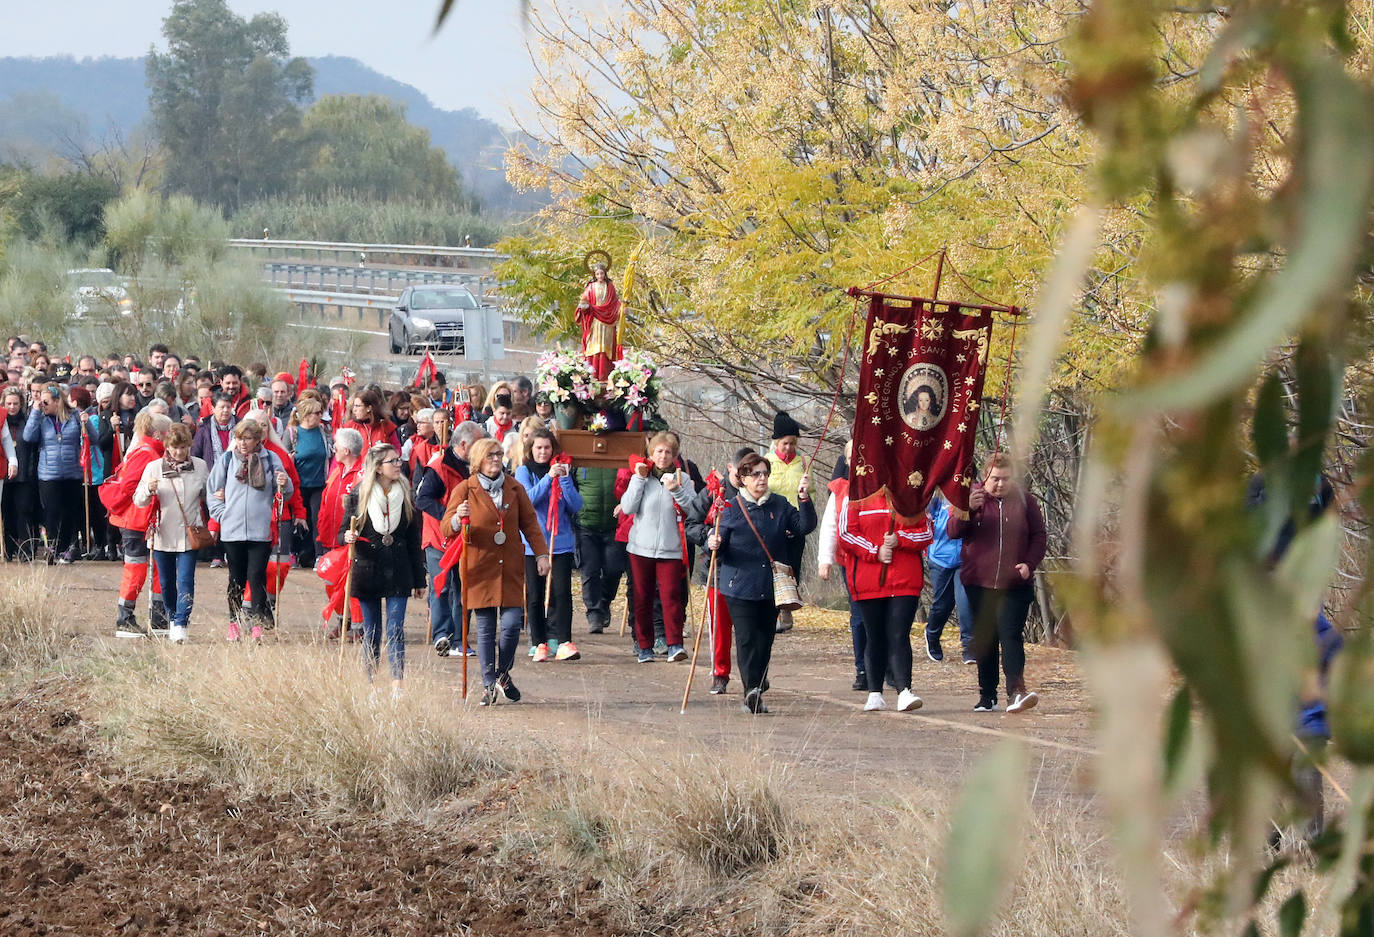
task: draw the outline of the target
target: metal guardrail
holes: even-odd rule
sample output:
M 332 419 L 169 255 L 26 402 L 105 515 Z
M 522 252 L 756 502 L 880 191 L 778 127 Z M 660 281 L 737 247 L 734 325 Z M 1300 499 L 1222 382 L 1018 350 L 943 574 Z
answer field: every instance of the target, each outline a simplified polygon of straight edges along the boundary
M 258 251 L 266 250 L 270 257 L 272 250 L 287 251 L 316 252 L 317 258 L 324 253 L 338 253 L 416 256 L 440 256 L 478 259 L 493 262 L 507 259 L 506 255 L 499 254 L 491 248 L 458 247 L 442 245 L 379 244 L 348 242 L 335 242 L 257 238 L 229 238 L 230 246 Z
M 476 295 L 482 296 L 496 281 L 491 277 L 478 274 L 439 270 L 402 269 L 391 267 L 375 267 L 266 261 L 262 267 L 270 284 L 294 288 L 310 288 L 312 278 L 319 289 L 351 289 L 355 292 L 397 292 L 407 286 L 420 285 L 449 285 L 470 287 Z
M 362 308 L 390 309 L 397 301 L 400 295 L 388 295 L 352 293 L 338 291 L 298 289 L 288 287 L 275 290 L 290 302 L 295 303 Z

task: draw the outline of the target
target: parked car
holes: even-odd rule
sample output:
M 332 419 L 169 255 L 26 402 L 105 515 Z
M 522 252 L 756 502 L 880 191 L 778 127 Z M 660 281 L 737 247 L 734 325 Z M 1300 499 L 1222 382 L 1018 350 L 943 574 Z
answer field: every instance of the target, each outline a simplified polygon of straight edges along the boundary
M 458 286 L 415 286 L 406 288 L 399 297 L 390 317 L 389 328 L 390 349 L 392 353 L 416 354 L 419 348 L 460 352 L 464 351 L 464 316 L 466 311 L 479 309 L 479 302 L 467 288 Z
M 71 297 L 73 316 L 78 319 L 115 315 L 131 315 L 132 303 L 126 284 L 109 268 L 80 268 L 66 271 L 65 277 Z

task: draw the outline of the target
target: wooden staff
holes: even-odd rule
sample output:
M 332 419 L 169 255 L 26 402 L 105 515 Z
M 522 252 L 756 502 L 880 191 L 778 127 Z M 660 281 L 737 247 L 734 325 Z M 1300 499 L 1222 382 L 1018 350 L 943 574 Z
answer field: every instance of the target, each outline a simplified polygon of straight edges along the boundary
M 688 679 L 684 694 L 680 711 L 680 715 L 685 714 L 694 677 L 702 634 L 705 630 L 707 612 L 710 605 L 709 601 L 703 601 L 702 618 L 694 639 L 694 644 Z M 708 570 L 707 585 L 708 597 L 718 575 L 717 563 L 718 559 L 718 550 L 713 550 Z M 721 521 L 723 517 L 723 510 L 718 513 L 712 536 L 718 536 Z M 713 644 L 714 651 L 714 620 L 712 620 Z
M 344 649 L 348 639 L 351 613 L 351 608 L 353 565 L 356 541 L 348 543 L 347 558 L 347 568 L 343 606 L 341 618 L 339 668 L 342 673 L 344 655 Z M 349 520 L 349 532 L 356 534 L 358 519 L 356 515 Z
M 468 520 L 463 518 L 460 535 L 463 539 L 463 548 L 459 558 L 459 573 L 462 619 L 460 625 L 462 664 L 461 687 L 461 698 L 466 701 L 468 693 L 468 586 L 466 574 L 470 544 L 468 537 Z M 499 609 L 498 611 L 498 630 L 499 628 Z
M 627 588 L 624 603 L 624 607 L 618 636 L 625 637 L 630 612 L 631 596 Z

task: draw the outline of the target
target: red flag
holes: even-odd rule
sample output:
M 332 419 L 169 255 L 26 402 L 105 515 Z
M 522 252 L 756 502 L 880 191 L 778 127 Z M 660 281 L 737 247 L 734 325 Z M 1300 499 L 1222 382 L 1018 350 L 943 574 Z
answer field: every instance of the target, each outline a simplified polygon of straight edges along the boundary
M 342 545 L 327 552 L 316 561 L 315 573 L 325 582 L 327 602 L 322 611 L 322 617 L 326 622 L 334 614 L 342 615 L 344 607 L 344 596 L 348 571 L 348 546 Z M 361 620 L 361 605 L 355 597 L 351 603 L 351 620 L 356 622 Z
M 436 593 L 443 593 L 448 574 L 458 563 L 464 547 L 465 536 L 457 536 L 450 538 L 440 559 L 439 570 L 433 578 L 433 588 Z
M 122 430 L 117 430 L 113 433 L 112 450 L 112 464 L 108 469 L 106 473 L 107 478 L 110 477 L 122 461 L 123 452 L 122 435 Z
M 82 470 L 84 483 L 90 484 L 92 480 L 91 465 L 91 453 L 90 440 L 87 426 L 83 419 L 82 428 L 81 445 L 79 459 L 79 463 Z
M 992 325 L 991 312 L 940 303 L 902 297 L 872 295 L 863 344 L 853 442 L 850 496 L 856 503 L 885 491 L 892 509 L 908 524 L 920 517 L 935 490 L 942 490 L 953 507 L 967 512 L 975 442 Z
M 334 396 L 331 405 L 331 423 L 332 429 L 335 433 L 341 428 L 347 419 L 346 415 L 347 411 L 346 398 L 347 392 L 345 388 L 340 388 L 339 393 Z
M 303 357 L 300 362 L 298 371 L 297 390 L 297 394 L 307 389 L 308 373 L 308 364 L 307 359 Z
M 419 388 L 426 386 L 428 378 L 433 376 L 437 371 L 437 365 L 434 360 L 430 351 L 426 350 L 419 367 L 413 386 Z

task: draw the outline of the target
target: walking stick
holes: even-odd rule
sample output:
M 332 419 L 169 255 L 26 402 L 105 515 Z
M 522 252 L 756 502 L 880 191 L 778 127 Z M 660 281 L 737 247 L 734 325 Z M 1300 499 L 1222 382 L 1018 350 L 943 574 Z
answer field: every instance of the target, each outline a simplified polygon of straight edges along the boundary
M 342 673 L 345 646 L 349 632 L 351 611 L 353 564 L 356 541 L 348 543 L 347 558 L 347 569 L 345 583 L 343 608 L 341 618 L 339 668 Z M 358 519 L 356 515 L 349 520 L 349 532 L 356 534 Z
M 620 637 L 625 636 L 630 612 L 631 596 L 627 588 L 624 603 L 624 607 L 619 632 Z
M 460 628 L 462 661 L 461 692 L 462 699 L 466 702 L 468 691 L 468 586 L 466 580 L 466 573 L 469 547 L 467 518 L 463 521 L 460 535 L 465 543 L 459 558 L 459 576 L 461 599 L 461 611 L 462 617 Z
M 684 693 L 680 711 L 680 715 L 685 714 L 694 677 L 702 634 L 705 629 L 707 612 L 709 603 L 704 600 L 702 608 L 702 620 L 694 637 L 694 644 L 688 679 Z M 717 574 L 717 567 L 718 551 L 713 550 L 708 570 L 707 585 L 708 595 Z M 720 524 L 724 511 L 718 513 L 714 529 L 713 536 L 718 536 Z M 714 647 L 714 622 L 713 624 L 713 649 Z
M 265 598 L 271 615 L 272 627 L 273 632 L 277 629 L 279 622 L 277 609 L 281 598 L 281 589 L 284 585 L 285 577 L 281 575 L 282 553 L 282 545 L 285 538 L 282 531 L 282 525 L 285 520 L 288 524 L 288 531 L 292 530 L 290 522 L 285 519 L 285 506 L 283 488 L 283 483 L 278 483 L 274 506 L 277 515 L 276 528 L 276 568 L 273 573 L 274 583 L 274 590 L 269 591 Z
M 89 492 L 89 473 L 83 473 L 83 499 L 85 506 L 85 546 L 88 554 L 91 550 L 91 540 L 92 534 L 90 513 Z

